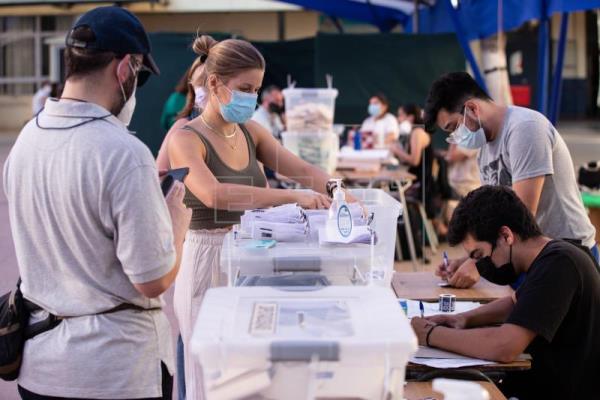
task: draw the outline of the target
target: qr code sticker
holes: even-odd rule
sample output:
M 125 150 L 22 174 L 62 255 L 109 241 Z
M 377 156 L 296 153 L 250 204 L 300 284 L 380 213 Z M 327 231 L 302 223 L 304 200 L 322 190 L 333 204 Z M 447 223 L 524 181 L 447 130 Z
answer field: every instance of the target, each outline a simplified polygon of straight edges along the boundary
M 253 311 L 250 329 L 250 334 L 255 335 L 261 335 L 274 334 L 275 332 L 278 307 L 276 303 L 255 303 Z

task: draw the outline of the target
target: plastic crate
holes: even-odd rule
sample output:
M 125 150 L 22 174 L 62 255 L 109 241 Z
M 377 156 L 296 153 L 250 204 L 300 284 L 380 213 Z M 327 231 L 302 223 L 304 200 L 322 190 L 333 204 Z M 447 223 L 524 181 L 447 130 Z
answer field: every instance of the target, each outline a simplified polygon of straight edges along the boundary
M 306 132 L 312 133 L 315 132 L 332 132 L 333 126 L 335 107 L 335 100 L 338 94 L 337 89 L 317 88 L 287 88 L 283 90 L 285 102 L 286 116 L 286 126 L 288 131 L 297 133 Z
M 417 351 L 417 339 L 391 290 L 374 287 L 330 287 L 317 289 L 307 288 L 234 287 L 209 289 L 204 298 L 190 343 L 191 350 L 199 359 L 204 375 L 205 398 L 209 400 L 229 400 L 245 398 L 259 398 L 301 400 L 309 398 L 330 399 L 336 398 L 389 399 L 399 400 L 403 398 L 405 371 L 409 358 Z
M 247 245 L 253 242 L 249 239 L 239 238 L 235 230 L 226 235 L 221 253 L 220 263 L 222 272 L 229 276 L 230 283 L 234 284 L 238 276 L 270 276 L 292 274 L 320 274 L 326 277 L 332 285 L 355 285 L 368 284 L 374 277 L 381 286 L 390 287 L 394 268 L 394 258 L 398 219 L 402 210 L 402 204 L 381 189 L 350 189 L 349 192 L 363 203 L 369 213 L 374 213 L 374 218 L 371 224 L 377 235 L 377 243 L 372 247 L 366 244 L 332 245 L 319 245 L 318 237 L 312 230 L 304 242 L 278 242 L 273 248 L 251 248 Z M 371 273 L 378 273 L 375 278 Z

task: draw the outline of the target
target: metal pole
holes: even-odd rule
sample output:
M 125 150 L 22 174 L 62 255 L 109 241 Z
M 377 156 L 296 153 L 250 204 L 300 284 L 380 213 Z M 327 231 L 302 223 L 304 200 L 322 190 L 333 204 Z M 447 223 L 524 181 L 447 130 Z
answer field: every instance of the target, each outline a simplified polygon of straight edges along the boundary
M 451 18 L 455 29 L 456 34 L 464 54 L 473 72 L 475 79 L 481 88 L 487 93 L 488 93 L 487 87 L 477 63 L 469 45 L 468 40 L 465 35 L 460 22 L 458 14 L 452 5 L 451 0 L 445 0 L 447 11 Z
M 419 6 L 420 0 L 414 0 L 414 4 L 413 21 L 413 26 L 412 33 L 414 34 L 418 34 L 419 32 Z
M 42 74 L 42 52 L 41 25 L 41 17 L 36 15 L 35 19 L 34 34 L 34 53 L 33 57 L 34 67 L 34 74 L 36 79 L 36 83 L 34 86 L 34 90 L 38 90 L 41 86 Z
M 537 105 L 538 111 L 547 116 L 548 85 L 549 63 L 548 57 L 549 49 L 549 20 L 546 12 L 547 10 L 545 1 L 542 1 L 542 15 L 540 22 L 538 36 L 538 72 Z
M 556 63 L 553 75 L 552 88 L 550 106 L 550 120 L 554 125 L 558 120 L 560 111 L 562 86 L 562 75 L 564 63 L 564 58 L 566 47 L 566 42 L 568 29 L 569 15 L 568 11 L 561 14 L 561 21 L 559 41 L 558 46 Z

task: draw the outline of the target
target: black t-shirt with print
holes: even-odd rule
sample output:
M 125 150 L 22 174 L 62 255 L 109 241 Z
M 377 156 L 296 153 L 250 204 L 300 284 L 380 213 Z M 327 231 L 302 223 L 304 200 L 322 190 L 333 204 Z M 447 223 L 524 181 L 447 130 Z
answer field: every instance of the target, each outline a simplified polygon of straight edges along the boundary
M 548 243 L 531 265 L 524 282 L 516 293 L 517 300 L 513 310 L 506 322 L 520 326 L 538 334 L 527 350 L 533 357 L 530 388 L 542 398 L 579 399 L 590 395 L 600 399 L 600 274 L 590 256 L 572 244 L 557 239 Z

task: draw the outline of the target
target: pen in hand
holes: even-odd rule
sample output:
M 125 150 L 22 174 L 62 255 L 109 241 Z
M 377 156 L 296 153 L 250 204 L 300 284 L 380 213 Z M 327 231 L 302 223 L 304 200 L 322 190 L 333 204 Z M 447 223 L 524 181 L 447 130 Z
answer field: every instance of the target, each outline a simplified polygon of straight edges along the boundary
M 424 318 L 424 306 L 422 301 L 419 301 L 420 314 L 421 318 Z
M 447 280 L 448 276 L 449 264 L 449 260 L 448 255 L 446 251 L 444 251 L 443 254 L 443 259 L 444 269 L 446 273 L 446 277 L 445 280 Z

